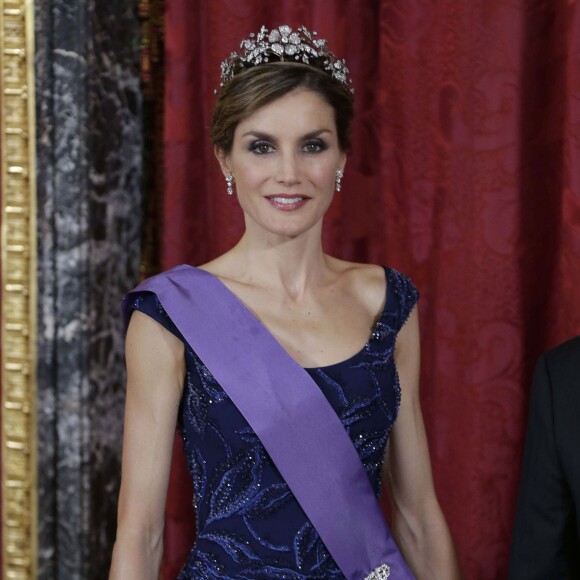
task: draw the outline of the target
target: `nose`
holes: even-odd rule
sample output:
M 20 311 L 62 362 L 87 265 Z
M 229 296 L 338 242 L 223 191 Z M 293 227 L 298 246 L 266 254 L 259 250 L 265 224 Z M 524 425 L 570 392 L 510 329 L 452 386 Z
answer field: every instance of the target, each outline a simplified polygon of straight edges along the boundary
M 299 172 L 300 174 L 299 162 L 294 152 L 280 152 L 277 169 L 276 180 L 280 183 L 287 185 L 294 185 L 300 181 Z

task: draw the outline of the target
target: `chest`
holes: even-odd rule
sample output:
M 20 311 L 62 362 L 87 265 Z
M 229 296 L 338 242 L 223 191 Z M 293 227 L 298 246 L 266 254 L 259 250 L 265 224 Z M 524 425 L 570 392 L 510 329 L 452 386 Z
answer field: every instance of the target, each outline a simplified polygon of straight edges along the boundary
M 365 466 L 377 493 L 380 485 L 380 470 L 389 433 L 396 418 L 400 402 L 400 392 L 393 355 L 394 337 L 387 333 L 378 333 L 357 353 L 347 360 L 322 368 L 308 368 L 308 373 L 336 413 L 350 437 Z M 180 412 L 180 422 L 182 433 L 190 442 L 190 453 L 197 449 L 199 465 L 199 485 L 216 479 L 209 473 L 218 468 L 224 458 L 245 457 L 261 443 L 241 412 L 224 392 L 222 387 L 204 367 L 193 351 L 186 351 L 188 377 Z M 270 420 L 273 426 L 278 424 L 274 415 Z M 280 391 L 280 398 L 284 402 L 284 392 Z M 286 411 L 292 412 L 292 407 L 286 407 Z M 222 458 L 219 450 L 224 450 Z
M 318 367 L 331 365 L 349 358 L 361 350 L 370 337 L 378 316 L 375 308 L 370 307 L 360 300 L 341 292 L 330 292 L 326 295 L 297 301 L 265 296 L 245 296 L 245 303 L 289 354 L 303 367 Z

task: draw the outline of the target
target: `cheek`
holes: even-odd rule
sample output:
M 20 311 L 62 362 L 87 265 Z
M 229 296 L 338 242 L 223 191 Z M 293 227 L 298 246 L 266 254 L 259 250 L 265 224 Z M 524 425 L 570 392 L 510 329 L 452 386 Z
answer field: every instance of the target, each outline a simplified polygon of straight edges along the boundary
M 333 164 L 327 164 L 323 165 L 320 165 L 312 168 L 311 176 L 321 185 L 325 185 L 333 190 L 336 176 L 336 166 Z
M 253 186 L 258 185 L 268 177 L 269 173 L 264 165 L 265 164 L 247 164 L 242 167 L 234 168 L 236 180 L 239 186 Z

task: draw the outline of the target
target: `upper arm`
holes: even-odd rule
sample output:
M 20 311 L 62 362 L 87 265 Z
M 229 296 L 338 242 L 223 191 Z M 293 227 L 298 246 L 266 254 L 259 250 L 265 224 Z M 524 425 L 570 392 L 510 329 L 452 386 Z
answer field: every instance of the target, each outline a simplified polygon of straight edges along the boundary
M 147 315 L 137 311 L 132 314 L 126 338 L 127 389 L 125 410 L 121 490 L 119 502 L 119 526 L 134 531 L 145 528 L 158 531 L 162 529 L 166 494 L 178 409 L 182 391 L 185 366 L 183 345 L 180 340 Z
M 436 496 L 430 463 L 427 439 L 419 399 L 420 351 L 418 312 L 416 306 L 397 336 L 395 359 L 400 382 L 401 400 L 399 412 L 390 437 L 386 463 L 393 510 L 393 533 L 406 559 L 417 578 L 434 578 L 459 579 L 461 575 L 451 536 Z
M 415 515 L 427 501 L 435 498 L 427 440 L 419 399 L 420 349 L 419 322 L 417 306 L 415 306 L 397 336 L 395 355 L 395 361 L 401 389 L 401 402 L 397 418 L 389 439 L 387 460 L 385 465 L 394 509 L 404 514 Z

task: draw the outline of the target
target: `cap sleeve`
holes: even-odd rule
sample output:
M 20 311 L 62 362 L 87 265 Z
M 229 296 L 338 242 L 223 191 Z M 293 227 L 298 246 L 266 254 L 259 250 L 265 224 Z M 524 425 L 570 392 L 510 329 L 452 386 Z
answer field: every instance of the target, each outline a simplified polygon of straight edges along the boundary
M 387 291 L 391 293 L 391 297 L 394 301 L 394 310 L 396 313 L 396 322 L 395 327 L 397 332 L 402 328 L 418 301 L 419 297 L 419 292 L 409 277 L 389 267 L 387 273 L 388 284 Z
M 131 315 L 136 310 L 149 316 L 182 341 L 184 340 L 181 334 L 163 307 L 160 301 L 155 293 L 148 291 L 135 291 L 125 296 L 124 305 L 127 327 Z

